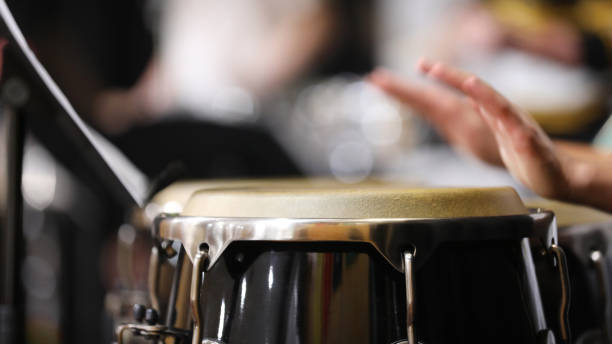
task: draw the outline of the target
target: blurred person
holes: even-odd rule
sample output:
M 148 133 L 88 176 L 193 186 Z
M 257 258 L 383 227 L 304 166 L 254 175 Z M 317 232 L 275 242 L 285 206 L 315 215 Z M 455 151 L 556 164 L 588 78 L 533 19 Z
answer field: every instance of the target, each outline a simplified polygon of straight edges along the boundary
M 546 132 L 555 136 L 584 141 L 590 140 L 602 124 L 608 109 L 607 94 L 607 75 L 612 55 L 612 2 L 595 0 L 481 0 L 447 5 L 444 18 L 438 18 L 437 28 L 441 33 L 432 37 L 428 45 L 413 47 L 413 61 L 422 54 L 476 73 L 512 101 L 529 111 Z M 400 71 L 402 67 L 396 64 L 384 63 Z
M 289 132 L 300 95 L 313 86 L 343 78 L 350 80 L 354 74 L 368 73 L 374 65 L 372 12 L 374 2 L 370 0 L 302 0 L 290 3 L 279 0 L 250 1 L 236 0 L 222 2 L 189 0 L 165 2 L 160 11 L 156 48 L 140 79 L 132 87 L 106 90 L 96 97 L 93 120 L 108 133 L 117 137 L 115 141 L 137 165 L 147 170 L 161 171 L 161 162 L 167 163 L 169 159 L 182 160 L 193 178 L 250 176 L 248 160 L 267 167 L 267 175 L 297 174 L 296 169 L 281 169 L 280 160 L 292 160 L 302 173 L 330 174 L 328 154 L 331 139 L 338 137 L 337 132 L 330 137 L 322 130 L 317 131 L 317 142 L 324 146 L 320 151 L 311 148 L 316 145 L 299 141 L 297 136 L 308 131 L 303 125 L 297 134 Z M 130 146 L 144 141 L 163 158 L 147 159 L 134 149 L 126 148 L 127 138 Z M 322 111 L 315 111 L 301 117 L 332 117 L 331 104 Z M 168 141 L 146 140 L 145 131 L 155 137 L 165 136 Z M 281 142 L 279 149 L 266 149 L 271 141 Z M 197 165 L 217 165 L 212 171 Z M 216 157 L 205 162 L 200 157 L 204 155 Z M 190 124 L 178 127 L 175 122 L 186 122 Z M 246 158 L 245 151 L 258 151 Z M 341 102 L 341 92 L 332 98 Z M 284 133 L 289 133 L 290 140 L 284 140 Z M 281 150 L 288 152 L 289 158 L 280 159 L 286 155 Z M 176 133 L 171 140 L 169 132 Z
M 112 89 L 100 93 L 95 102 L 94 121 L 108 133 L 120 133 L 139 123 L 145 123 L 178 112 L 187 112 L 196 117 L 225 124 L 256 121 L 259 105 L 271 95 L 283 90 L 304 76 L 340 67 L 351 69 L 351 64 L 359 66 L 369 47 L 359 47 L 353 36 L 365 30 L 357 28 L 359 7 L 367 7 L 368 1 L 351 2 L 347 1 L 302 0 L 290 3 L 280 0 L 251 1 L 237 0 L 218 2 L 190 0 L 166 2 L 160 10 L 157 48 L 139 80 L 130 89 Z M 347 53 L 352 53 L 352 59 L 345 59 Z M 371 64 L 361 70 L 367 72 Z
M 612 152 L 595 149 L 586 145 L 551 140 L 529 114 L 511 102 L 477 77 L 444 64 L 421 60 L 418 65 L 418 70 L 450 89 L 438 85 L 424 86 L 403 80 L 384 70 L 377 70 L 370 75 L 370 81 L 395 98 L 416 109 L 457 149 L 468 153 L 490 164 L 506 167 L 513 176 L 540 196 L 588 205 L 612 212 Z
M 228 123 L 254 115 L 254 93 L 264 94 L 298 72 L 329 36 L 330 19 L 327 9 L 316 1 L 301 1 L 301 5 L 296 8 L 274 1 L 257 2 L 231 1 L 221 3 L 181 0 L 168 3 L 164 6 L 160 27 L 159 48 L 134 86 L 126 90 L 119 89 L 102 92 L 97 98 L 94 115 L 96 123 L 107 132 L 114 133 L 124 131 L 136 124 L 149 121 L 182 108 L 196 114 L 202 114 L 210 119 Z M 306 25 L 313 30 L 305 30 Z
M 145 125 L 174 113 L 181 113 L 226 124 L 241 121 L 252 122 L 262 98 L 283 90 L 302 78 L 314 74 L 329 74 L 347 72 L 367 72 L 373 65 L 369 18 L 372 7 L 372 0 L 351 1 L 303 0 L 290 3 L 278 0 L 251 1 L 235 0 L 222 2 L 183 0 L 164 2 L 152 0 L 133 0 L 117 4 L 100 1 L 55 0 L 38 6 L 35 0 L 10 1 L 9 5 L 37 54 L 79 111 L 95 126 L 110 135 L 120 135 L 135 126 Z
M 484 0 L 462 9 L 452 24 L 456 28 L 449 35 L 445 45 L 457 50 L 451 53 L 461 55 L 472 47 L 486 51 L 493 51 L 505 48 L 514 48 L 569 65 L 582 65 L 594 70 L 600 70 L 609 67 L 612 49 L 612 2 L 596 0 L 541 0 L 537 1 L 515 0 Z M 461 44 L 452 44 L 453 40 Z

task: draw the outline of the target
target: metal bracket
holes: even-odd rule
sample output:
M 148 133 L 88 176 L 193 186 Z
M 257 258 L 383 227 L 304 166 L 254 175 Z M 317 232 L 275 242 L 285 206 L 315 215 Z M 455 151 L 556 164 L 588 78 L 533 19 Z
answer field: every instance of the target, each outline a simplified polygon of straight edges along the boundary
M 602 328 L 602 332 L 606 343 L 609 343 L 610 333 L 609 328 L 610 324 L 610 320 L 608 317 L 610 306 L 610 300 L 608 280 L 609 278 L 607 270 L 605 255 L 599 250 L 592 250 L 589 256 L 589 259 L 595 270 L 597 275 L 597 280 L 599 285 L 603 306 L 601 310 Z
M 558 272 L 561 295 L 559 302 L 558 318 L 560 335 L 560 340 L 566 343 L 570 342 L 569 312 L 570 294 L 570 284 L 566 256 L 564 251 L 558 244 L 558 235 L 556 219 L 554 215 L 551 211 L 544 211 L 540 209 L 534 209 L 531 216 L 534 220 L 534 226 L 536 233 L 541 239 L 545 248 L 547 255 L 552 258 L 554 266 Z
M 569 313 L 570 291 L 570 283 L 567 265 L 567 260 L 564 251 L 560 246 L 554 244 L 550 246 L 549 251 L 556 261 L 555 265 L 558 270 L 561 290 L 561 297 L 559 305 L 559 326 L 561 339 L 566 343 L 570 343 Z
M 414 303 L 415 297 L 414 292 L 413 269 L 414 253 L 408 251 L 404 251 L 402 255 L 403 261 L 404 270 L 406 286 L 406 307 L 407 305 L 406 314 L 407 344 L 416 344 L 414 332 Z
M 166 338 L 174 338 L 182 341 L 190 337 L 190 331 L 183 330 L 171 329 L 164 325 L 155 325 L 133 324 L 125 324 L 119 326 L 117 329 L 117 344 L 123 344 L 123 337 L 125 332 L 129 331 L 133 333 L 137 336 L 144 337 L 148 339 L 153 339 L 165 341 Z
M 224 342 L 216 340 L 208 339 L 203 339 L 201 343 L 202 344 L 225 344 Z
M 156 310 L 159 314 L 161 312 L 160 307 L 158 292 L 159 292 L 159 278 L 160 264 L 159 249 L 155 244 L 151 250 L 150 260 L 149 264 L 148 281 L 149 294 L 152 308 Z
M 194 259 L 192 278 L 191 285 L 190 297 L 192 312 L 194 320 L 192 344 L 200 344 L 202 333 L 202 316 L 200 308 L 200 290 L 202 286 L 204 275 L 209 258 L 207 249 L 200 248 Z

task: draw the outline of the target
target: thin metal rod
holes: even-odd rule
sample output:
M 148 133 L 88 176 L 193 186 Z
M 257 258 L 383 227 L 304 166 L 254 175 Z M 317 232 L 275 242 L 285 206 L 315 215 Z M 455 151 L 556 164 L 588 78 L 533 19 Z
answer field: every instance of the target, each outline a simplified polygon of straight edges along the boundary
M 414 332 L 414 296 L 413 273 L 413 265 L 414 255 L 407 251 L 403 253 L 404 273 L 405 273 L 406 289 L 406 301 L 407 309 L 406 315 L 407 337 L 408 344 L 416 344 Z
M 195 257 L 193 267 L 191 288 L 190 293 L 190 297 L 193 319 L 194 317 L 194 323 L 192 339 L 192 344 L 200 344 L 202 333 L 202 328 L 203 324 L 201 311 L 200 308 L 200 293 L 203 281 L 203 276 L 208 259 L 208 252 L 204 250 L 199 250 Z
M 549 249 L 556 259 L 556 264 L 559 274 L 559 278 L 561 293 L 561 297 L 559 303 L 559 315 L 558 313 L 559 327 L 561 340 L 565 343 L 570 343 L 571 341 L 570 337 L 569 318 L 570 288 L 570 283 L 567 265 L 567 260 L 564 251 L 560 246 L 553 244 Z
M 185 254 L 185 250 L 181 246 L 177 257 L 176 268 L 174 272 L 171 289 L 170 296 L 167 308 L 167 312 L 166 316 L 165 325 L 172 328 L 174 324 L 174 320 L 176 317 L 176 304 L 177 296 L 179 289 L 180 279 L 182 275 L 183 262 Z
M 605 343 L 610 343 L 610 333 L 609 326 L 612 326 L 610 317 L 609 319 L 610 305 L 609 288 L 607 266 L 605 256 L 600 250 L 594 250 L 590 252 L 589 258 L 595 269 L 602 302 L 601 312 L 600 314 L 602 322 L 601 327 Z
M 161 312 L 158 293 L 159 293 L 159 283 L 160 265 L 159 248 L 155 244 L 152 248 L 150 257 L 148 277 L 148 286 L 150 299 L 152 308 L 158 312 L 159 315 Z

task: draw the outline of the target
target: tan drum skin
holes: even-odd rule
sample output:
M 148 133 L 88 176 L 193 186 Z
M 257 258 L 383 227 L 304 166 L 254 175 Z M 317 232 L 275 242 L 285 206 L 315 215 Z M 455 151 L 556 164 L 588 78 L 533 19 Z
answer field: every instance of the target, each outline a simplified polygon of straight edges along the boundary
M 147 230 L 149 229 L 155 216 L 165 212 L 174 215 L 181 215 L 185 207 L 190 199 L 195 193 L 206 190 L 222 188 L 244 188 L 263 187 L 286 188 L 298 188 L 345 187 L 369 187 L 387 185 L 401 185 L 405 186 L 408 184 L 398 184 L 373 178 L 354 184 L 346 184 L 332 178 L 316 177 L 310 178 L 272 178 L 250 179 L 223 179 L 191 180 L 177 181 L 156 194 L 148 204 L 145 209 L 136 208 L 133 212 L 131 218 L 131 222 L 135 227 Z
M 184 209 L 183 216 L 277 218 L 336 219 L 420 218 L 448 218 L 501 216 L 529 214 L 515 190 L 509 187 L 491 188 L 410 188 L 399 185 L 367 185 L 365 186 L 324 186 L 311 188 L 255 187 L 238 189 L 234 188 L 214 189 L 195 192 Z
M 335 179 L 325 178 L 264 178 L 262 179 L 229 179 L 207 180 L 190 180 L 175 182 L 154 196 L 152 202 L 162 206 L 170 202 L 175 202 L 184 207 L 193 194 L 200 191 L 217 188 L 225 188 L 264 187 L 300 187 L 340 186 L 345 185 Z M 371 179 L 356 185 L 369 185 L 382 184 L 383 182 L 375 179 Z

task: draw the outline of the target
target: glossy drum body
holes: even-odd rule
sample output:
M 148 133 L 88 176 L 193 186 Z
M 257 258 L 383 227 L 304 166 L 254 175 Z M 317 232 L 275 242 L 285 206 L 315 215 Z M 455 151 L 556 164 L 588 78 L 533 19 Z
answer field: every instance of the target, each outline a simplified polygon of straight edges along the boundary
M 540 297 L 527 238 L 541 236 L 544 241 L 554 239 L 549 227 L 537 234 L 532 215 L 487 218 L 473 218 L 446 220 L 358 221 L 332 221 L 186 218 L 176 217 L 161 218 L 157 225 L 159 238 L 182 241 L 189 256 L 194 257 L 205 249 L 209 258 L 203 270 L 203 281 L 198 289 L 197 305 L 192 311 L 199 312 L 201 338 L 209 343 L 392 343 L 408 341 L 407 330 L 412 325 L 420 342 L 435 343 L 481 341 L 537 343 L 551 338 Z M 413 273 L 407 277 L 401 258 L 405 252 L 415 253 Z M 414 305 L 407 305 L 406 288 L 409 283 L 415 291 Z M 407 318 L 407 310 L 412 307 L 414 321 Z M 545 218 L 551 214 L 538 214 Z
M 231 191 L 222 192 L 219 199 L 207 196 L 205 206 L 193 199 L 189 202 L 195 206 L 179 215 L 161 215 L 153 224 L 153 235 L 159 244 L 154 251 L 159 257 L 152 267 L 176 257 L 171 291 L 161 295 L 153 282 L 151 289 L 152 299 L 164 299 L 160 324 L 124 325 L 120 330 L 160 339 L 171 337 L 175 342 L 210 343 L 434 343 L 465 342 L 550 343 L 567 341 L 569 336 L 566 318 L 568 294 L 565 259 L 558 245 L 554 216 L 548 212 L 529 212 L 521 205 L 512 210 L 498 212 L 486 201 L 480 210 L 471 210 L 471 202 L 483 202 L 479 191 L 462 198 L 462 216 L 452 217 L 449 209 L 457 197 L 444 198 L 450 191 L 441 192 L 442 197 L 419 208 L 418 191 L 388 192 L 385 198 L 378 197 L 384 190 L 370 191 L 357 195 L 345 190 L 335 201 L 314 207 L 306 191 L 288 198 L 262 193 L 247 203 L 225 198 Z M 532 247 L 538 246 L 550 260 L 552 282 L 564 290 L 552 304 L 553 310 L 544 309 L 532 256 Z M 250 206 L 261 207 L 262 218 L 248 215 Z M 373 194 L 376 207 L 362 205 Z M 184 321 L 186 313 L 191 313 L 192 324 Z M 190 286 L 186 286 L 187 273 L 191 273 Z M 324 203 L 335 196 L 326 195 Z M 363 219 L 353 216 L 364 213 Z M 266 203 L 266 197 L 276 200 Z M 213 208 L 227 201 L 221 208 Z
M 372 250 L 352 246 L 331 247 L 324 245 L 277 245 L 272 247 L 234 244 L 207 274 L 201 290 L 201 309 L 203 317 L 202 338 L 225 343 L 394 343 L 406 340 L 406 287 L 404 275 L 392 268 Z M 415 322 L 417 338 L 426 343 L 440 343 L 477 341 L 535 343 L 537 334 L 529 308 L 521 291 L 522 264 L 518 242 L 505 242 L 501 241 L 475 244 L 455 243 L 440 246 L 427 263 L 416 271 L 415 282 L 416 295 Z

